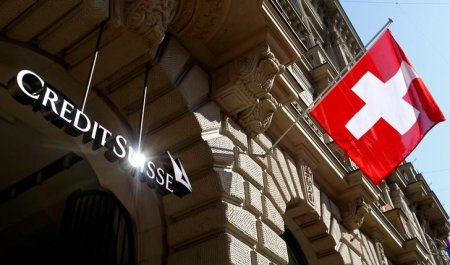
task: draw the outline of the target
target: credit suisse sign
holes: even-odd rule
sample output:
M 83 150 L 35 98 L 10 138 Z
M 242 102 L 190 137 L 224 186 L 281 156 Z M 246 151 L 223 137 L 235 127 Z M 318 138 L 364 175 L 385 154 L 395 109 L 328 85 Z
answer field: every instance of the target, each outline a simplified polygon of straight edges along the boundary
M 136 167 L 135 172 L 139 178 L 158 190 L 161 194 L 173 193 L 178 196 L 181 197 L 192 192 L 192 188 L 183 166 L 178 159 L 174 159 L 168 152 L 161 156 L 161 166 L 157 166 L 152 160 L 143 161 L 137 165 L 133 162 L 134 156 L 138 155 L 129 142 L 123 135 L 114 135 L 106 128 L 96 121 L 91 119 L 79 109 L 64 95 L 55 89 L 46 84 L 43 79 L 33 72 L 28 70 L 22 70 L 8 83 L 8 90 L 12 97 L 19 102 L 25 105 L 32 105 L 34 111 L 39 111 L 43 113 L 44 118 L 59 128 L 63 128 L 68 135 L 75 137 L 82 135 L 82 142 L 85 144 L 92 142 L 92 149 L 96 150 L 102 147 L 107 149 L 104 153 L 105 158 L 111 162 L 119 160 L 124 163 L 127 160 Z

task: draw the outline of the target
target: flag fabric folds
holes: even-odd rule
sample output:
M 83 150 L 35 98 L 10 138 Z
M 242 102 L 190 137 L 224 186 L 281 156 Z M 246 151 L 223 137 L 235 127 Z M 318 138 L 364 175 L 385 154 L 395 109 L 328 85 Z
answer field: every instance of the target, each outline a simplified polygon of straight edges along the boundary
M 390 31 L 386 30 L 373 45 L 354 66 L 325 96 L 310 112 L 314 118 L 344 151 L 374 183 L 378 184 L 394 170 L 412 151 L 431 128 L 436 124 L 446 119 L 423 82 L 401 48 L 394 39 Z

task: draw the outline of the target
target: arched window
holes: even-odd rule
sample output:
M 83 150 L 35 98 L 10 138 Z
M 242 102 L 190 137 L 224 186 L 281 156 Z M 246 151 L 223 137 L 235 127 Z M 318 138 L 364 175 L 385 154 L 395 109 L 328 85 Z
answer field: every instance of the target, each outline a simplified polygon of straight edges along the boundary
M 308 265 L 308 263 L 302 249 L 298 243 L 297 242 L 293 234 L 286 228 L 285 227 L 285 231 L 282 237 L 285 241 L 287 246 L 289 261 L 288 265 Z

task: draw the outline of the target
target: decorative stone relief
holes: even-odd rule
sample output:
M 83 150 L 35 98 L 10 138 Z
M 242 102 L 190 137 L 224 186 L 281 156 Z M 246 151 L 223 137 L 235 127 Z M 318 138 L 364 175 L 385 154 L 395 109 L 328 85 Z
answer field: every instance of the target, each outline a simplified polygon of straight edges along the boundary
M 239 123 L 250 136 L 252 138 L 256 137 L 258 134 L 262 133 L 267 130 L 270 125 L 273 115 L 278 108 L 278 104 L 275 98 L 274 98 L 268 93 L 264 98 L 258 99 L 257 103 L 255 103 L 254 107 L 245 110 L 239 113 L 237 122 Z
M 314 190 L 313 173 L 310 167 L 305 165 L 301 165 L 301 173 L 302 181 L 303 185 L 302 186 L 304 195 L 307 202 L 311 207 L 314 207 L 315 202 L 314 197 Z
M 173 19 L 175 14 L 178 1 L 174 0 L 127 0 L 127 12 L 126 23 L 127 27 L 138 32 L 140 34 L 148 41 L 150 47 L 154 47 L 161 43 L 164 38 L 168 26 Z
M 438 251 L 436 257 L 436 262 L 439 264 L 446 265 L 450 264 L 450 261 L 447 254 L 447 246 L 443 239 L 435 239 L 436 247 Z
M 376 243 L 375 241 L 375 247 L 378 259 L 379 260 L 381 265 L 388 265 L 387 257 L 386 256 L 384 250 L 383 244 L 381 242 L 377 241 Z
M 231 62 L 214 73 L 213 80 L 213 97 L 224 110 L 233 117 L 240 126 L 253 138 L 266 130 L 270 125 L 273 115 L 279 106 L 278 102 L 270 93 L 275 77 L 284 70 L 284 66 L 280 64 L 271 51 L 268 45 L 264 44 L 252 50 L 247 54 Z
M 222 25 L 229 11 L 231 2 L 230 0 L 210 0 L 206 1 L 202 0 L 181 0 L 178 10 L 172 24 L 170 26 L 171 31 L 177 35 L 185 38 L 196 39 L 205 42 L 211 39 Z
M 450 261 L 447 254 L 446 253 L 446 249 L 447 247 L 444 241 L 439 239 L 434 239 L 429 235 L 425 232 L 425 236 L 431 253 L 434 257 L 436 264 L 441 265 L 445 265 L 450 264 Z
M 370 212 L 370 207 L 364 202 L 362 198 L 357 198 L 359 199 L 353 200 L 351 201 L 343 204 L 343 207 L 341 207 L 341 211 L 343 219 L 344 226 L 351 231 L 358 229 L 362 226 L 364 219 L 365 215 Z

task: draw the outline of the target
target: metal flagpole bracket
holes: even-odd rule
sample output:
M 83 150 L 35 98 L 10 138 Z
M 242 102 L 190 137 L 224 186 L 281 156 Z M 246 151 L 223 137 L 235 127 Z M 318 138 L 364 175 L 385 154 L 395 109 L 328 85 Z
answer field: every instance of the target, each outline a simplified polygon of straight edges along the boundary
M 267 157 L 279 143 L 297 123 L 301 118 L 306 116 L 309 112 L 316 104 L 319 100 L 323 98 L 343 75 L 350 70 L 350 68 L 354 66 L 362 57 L 362 56 L 367 50 L 370 46 L 393 22 L 392 18 L 388 18 L 388 20 L 383 26 L 369 41 L 360 51 L 359 53 L 354 56 L 347 66 L 342 69 L 331 81 L 328 85 L 305 110 L 302 110 L 299 115 L 290 126 L 286 130 L 275 142 L 272 146 L 262 157 Z

